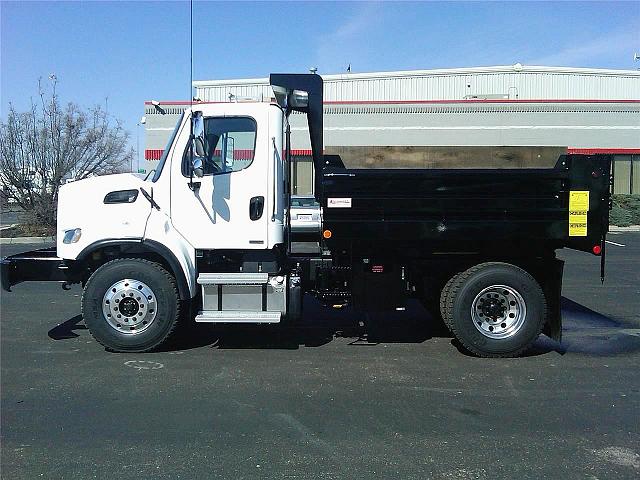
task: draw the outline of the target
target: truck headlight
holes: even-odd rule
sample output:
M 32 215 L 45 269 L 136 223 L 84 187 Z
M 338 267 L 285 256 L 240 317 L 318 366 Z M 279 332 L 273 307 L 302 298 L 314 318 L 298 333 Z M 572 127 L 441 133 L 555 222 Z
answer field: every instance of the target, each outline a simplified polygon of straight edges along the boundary
M 82 232 L 80 228 L 74 228 L 76 229 L 66 230 L 64 235 L 63 242 L 65 244 L 69 244 L 78 242 L 81 237 Z

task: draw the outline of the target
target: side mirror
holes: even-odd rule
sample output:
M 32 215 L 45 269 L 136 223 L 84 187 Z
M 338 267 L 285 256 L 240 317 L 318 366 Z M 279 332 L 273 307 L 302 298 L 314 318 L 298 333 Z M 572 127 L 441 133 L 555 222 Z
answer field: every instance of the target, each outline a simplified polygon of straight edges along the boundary
M 191 165 L 193 173 L 193 175 L 199 178 L 203 177 L 204 171 L 204 167 L 203 162 L 201 157 L 196 157 L 194 156 L 191 161 L 192 165 Z
M 289 96 L 289 106 L 296 108 L 307 108 L 309 104 L 308 92 L 299 90 L 293 90 Z
M 204 174 L 204 170 L 203 157 L 205 156 L 203 139 L 204 137 L 204 124 L 202 112 L 195 112 L 191 120 L 192 122 L 192 134 L 193 132 L 192 149 L 191 168 L 194 176 L 201 178 Z

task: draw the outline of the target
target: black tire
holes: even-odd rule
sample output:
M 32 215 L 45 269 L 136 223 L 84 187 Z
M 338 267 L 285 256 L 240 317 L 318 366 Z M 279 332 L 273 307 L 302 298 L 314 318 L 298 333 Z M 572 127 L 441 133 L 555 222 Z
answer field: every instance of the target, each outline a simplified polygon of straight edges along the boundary
M 448 320 L 450 317 L 447 307 L 448 303 L 447 299 L 451 290 L 451 286 L 456 279 L 460 273 L 456 273 L 446 283 L 441 292 L 439 304 L 439 308 L 443 321 L 447 328 L 451 331 L 451 326 Z
M 444 308 L 445 321 L 453 334 L 466 350 L 475 355 L 483 357 L 512 357 L 520 355 L 527 350 L 540 334 L 546 319 L 546 300 L 541 287 L 531 275 L 521 268 L 505 263 L 492 262 L 477 265 L 455 276 L 449 287 Z M 519 294 L 525 306 L 522 314 L 518 316 L 521 325 L 505 338 L 490 338 L 491 333 L 482 333 L 480 328 L 476 328 L 472 314 L 472 306 L 482 291 L 496 286 L 505 286 Z
M 157 263 L 141 259 L 124 258 L 111 261 L 98 268 L 91 276 L 85 286 L 82 298 L 82 312 L 85 323 L 93 337 L 108 350 L 119 352 L 146 352 L 156 349 L 169 338 L 177 326 L 180 316 L 180 304 L 177 287 L 173 276 Z M 134 279 L 145 284 L 155 295 L 155 316 L 143 330 L 136 334 L 127 333 L 125 329 L 118 331 L 108 322 L 103 310 L 103 300 L 108 290 L 115 284 L 125 279 Z

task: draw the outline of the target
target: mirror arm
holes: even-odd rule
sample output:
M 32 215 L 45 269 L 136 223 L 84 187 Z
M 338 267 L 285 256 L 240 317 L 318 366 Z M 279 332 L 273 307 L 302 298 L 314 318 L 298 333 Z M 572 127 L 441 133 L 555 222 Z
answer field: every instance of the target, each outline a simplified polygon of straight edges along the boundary
M 276 201 L 277 197 L 276 196 L 277 185 L 278 163 L 278 152 L 276 144 L 276 138 L 272 136 L 272 140 L 274 151 L 273 159 L 274 157 L 273 168 L 274 168 L 273 175 L 274 180 L 273 181 L 272 209 L 272 213 L 271 220 L 272 222 L 276 220 Z
M 193 182 L 193 174 L 194 170 L 193 163 L 192 158 L 193 160 L 193 142 L 195 138 L 192 130 L 190 135 L 189 144 L 190 145 L 189 150 L 190 156 L 189 154 L 190 159 L 189 166 L 189 180 L 188 187 L 192 192 L 196 192 L 200 188 L 201 184 L 200 182 Z M 192 129 L 193 131 L 193 126 Z

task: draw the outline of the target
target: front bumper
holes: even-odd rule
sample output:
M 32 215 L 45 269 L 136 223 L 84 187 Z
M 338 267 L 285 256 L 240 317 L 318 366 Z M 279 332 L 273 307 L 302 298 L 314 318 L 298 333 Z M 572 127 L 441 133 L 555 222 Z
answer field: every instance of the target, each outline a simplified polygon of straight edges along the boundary
M 80 280 L 76 271 L 72 267 L 69 262 L 57 257 L 55 247 L 52 248 L 42 249 L 5 257 L 0 262 L 0 277 L 2 289 L 6 291 L 10 292 L 12 286 L 25 281 L 51 281 L 69 283 L 74 283 Z

